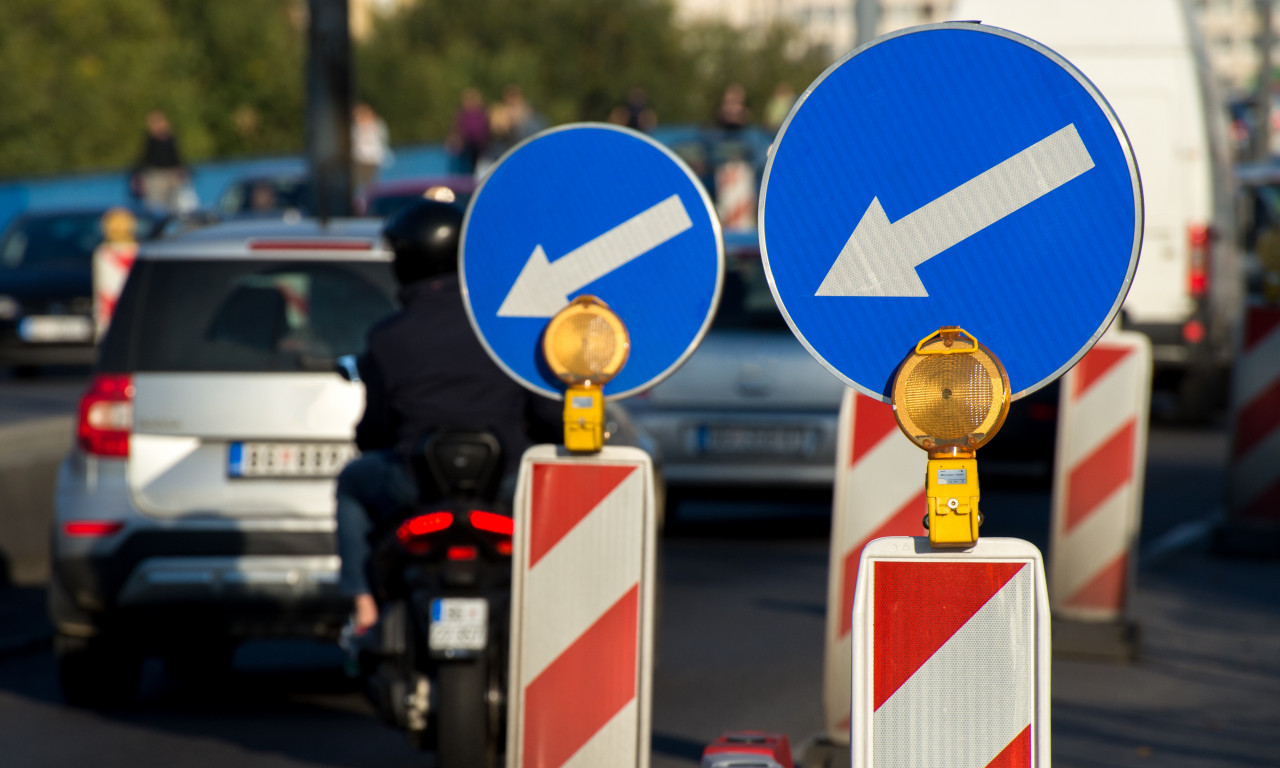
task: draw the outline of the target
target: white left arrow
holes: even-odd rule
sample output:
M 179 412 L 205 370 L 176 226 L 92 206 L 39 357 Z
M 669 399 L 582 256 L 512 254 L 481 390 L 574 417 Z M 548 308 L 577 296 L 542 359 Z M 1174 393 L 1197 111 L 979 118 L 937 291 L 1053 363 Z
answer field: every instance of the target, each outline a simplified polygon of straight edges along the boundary
M 625 221 L 552 262 L 548 261 L 541 244 L 537 245 L 498 310 L 498 317 L 550 317 L 569 304 L 569 295 L 661 245 L 692 227 L 692 222 L 679 196 L 672 196 Z

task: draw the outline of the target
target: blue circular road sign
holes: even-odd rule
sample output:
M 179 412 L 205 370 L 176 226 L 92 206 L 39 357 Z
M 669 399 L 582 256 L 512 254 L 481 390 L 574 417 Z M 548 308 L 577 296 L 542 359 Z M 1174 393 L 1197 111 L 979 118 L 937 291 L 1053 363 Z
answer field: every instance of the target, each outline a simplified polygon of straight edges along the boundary
M 650 387 L 674 372 L 701 342 L 718 302 L 723 276 L 723 248 L 719 222 L 709 197 L 691 170 L 668 149 L 642 133 L 606 124 L 573 124 L 540 133 L 511 150 L 492 169 L 471 200 L 464 223 L 459 270 L 466 306 L 474 329 L 490 354 L 507 373 L 526 387 L 550 397 L 560 397 L 565 387 L 542 361 L 541 335 L 551 317 L 578 295 L 591 294 L 605 301 L 623 319 L 631 338 L 630 357 L 620 373 L 603 388 L 608 398 L 626 397 Z
M 919 340 L 943 326 L 961 326 L 988 347 L 1006 367 L 1015 398 L 1036 390 L 1066 371 L 1104 332 L 1120 308 L 1136 268 L 1142 233 L 1141 187 L 1133 154 L 1119 121 L 1099 91 L 1065 59 L 1036 42 L 1006 30 L 969 23 L 947 23 L 913 28 L 880 38 L 837 62 L 812 84 L 793 109 L 778 136 L 765 175 L 760 212 L 762 252 L 773 293 L 794 333 L 818 360 L 847 383 L 869 395 L 887 401 L 894 371 Z

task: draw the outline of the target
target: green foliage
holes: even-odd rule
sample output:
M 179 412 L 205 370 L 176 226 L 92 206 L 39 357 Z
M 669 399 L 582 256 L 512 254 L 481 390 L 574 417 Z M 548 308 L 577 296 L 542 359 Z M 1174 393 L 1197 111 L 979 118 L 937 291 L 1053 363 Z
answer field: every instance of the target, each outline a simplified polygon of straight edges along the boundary
M 725 86 L 736 81 L 745 86 L 750 107 L 759 115 L 777 83 L 785 80 L 801 91 L 830 61 L 825 51 L 800 46 L 793 30 L 779 25 L 759 33 L 746 33 L 723 24 L 702 24 L 686 29 L 677 26 L 668 0 L 540 0 L 536 4 L 515 0 L 419 0 L 377 24 L 374 35 L 356 50 L 358 91 L 386 118 L 395 143 L 437 141 L 446 136 L 464 88 L 475 85 L 492 102 L 509 82 L 520 86 L 530 101 L 554 123 L 582 120 L 605 120 L 633 86 L 643 87 L 662 123 L 711 122 Z
M 302 32 L 286 15 L 292 0 L 2 0 L 0 8 L 0 177 L 133 165 L 141 150 L 145 113 L 157 108 L 169 114 L 186 160 L 237 153 L 297 150 L 302 146 L 303 73 L 304 47 Z
M 156 108 L 168 113 L 187 161 L 219 156 L 301 151 L 304 145 L 306 35 L 303 27 L 307 0 L 0 0 L 0 178 L 132 165 L 140 152 L 145 113 Z M 757 116 L 777 81 L 787 80 L 800 90 L 829 62 L 823 53 L 800 49 L 792 32 L 782 27 L 751 35 L 716 23 L 681 29 L 667 0 L 413 0 L 375 25 L 374 34 L 355 49 L 357 92 L 385 117 L 395 144 L 442 140 L 447 135 L 463 89 L 474 85 L 492 102 L 510 82 L 521 86 L 532 104 L 553 123 L 604 119 L 634 85 L 645 88 L 661 122 L 709 122 L 727 83 L 742 82 Z

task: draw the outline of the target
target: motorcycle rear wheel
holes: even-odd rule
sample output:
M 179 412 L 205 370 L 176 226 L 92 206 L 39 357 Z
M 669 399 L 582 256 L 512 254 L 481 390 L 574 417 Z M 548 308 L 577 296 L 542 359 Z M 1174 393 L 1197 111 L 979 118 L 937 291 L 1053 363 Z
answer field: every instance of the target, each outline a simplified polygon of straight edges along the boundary
M 489 717 L 487 699 L 489 680 L 487 659 L 481 657 L 472 660 L 444 663 L 439 667 L 436 682 L 437 694 L 435 703 L 437 734 L 437 765 L 441 768 L 495 768 L 497 761 L 497 738 L 489 732 Z

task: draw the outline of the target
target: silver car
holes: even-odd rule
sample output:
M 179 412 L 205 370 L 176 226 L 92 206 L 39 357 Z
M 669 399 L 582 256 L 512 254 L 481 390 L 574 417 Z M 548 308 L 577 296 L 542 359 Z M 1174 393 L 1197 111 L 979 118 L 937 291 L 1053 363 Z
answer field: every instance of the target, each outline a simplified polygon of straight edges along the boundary
M 742 487 L 830 487 L 834 478 L 838 409 L 845 385 L 815 361 L 792 334 L 778 310 L 768 286 L 755 233 L 726 233 L 726 278 L 718 314 L 700 347 L 674 375 L 648 392 L 624 402 L 636 422 L 656 439 L 662 453 L 665 479 L 671 491 L 693 486 Z
M 143 654 L 159 653 L 198 668 L 226 662 L 239 639 L 265 635 L 334 637 L 346 618 L 347 606 L 337 592 L 338 557 L 334 545 L 334 477 L 356 451 L 350 439 L 363 407 L 364 389 L 333 372 L 336 357 L 361 352 L 368 327 L 394 310 L 396 288 L 376 220 L 331 223 L 243 221 L 190 232 L 177 238 L 146 244 L 132 270 L 79 410 L 78 443 L 60 466 L 56 489 L 50 606 L 62 689 L 71 703 L 104 703 L 133 695 Z

